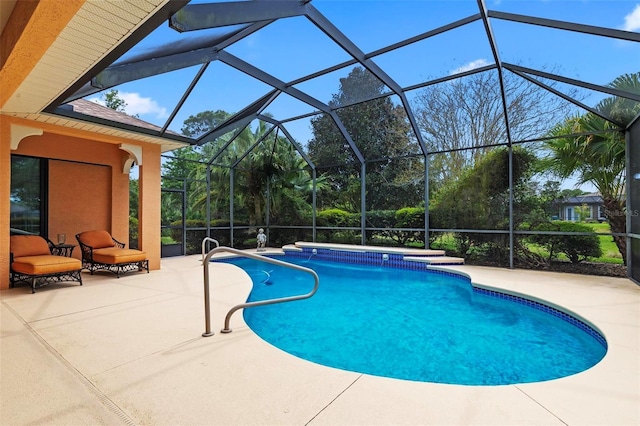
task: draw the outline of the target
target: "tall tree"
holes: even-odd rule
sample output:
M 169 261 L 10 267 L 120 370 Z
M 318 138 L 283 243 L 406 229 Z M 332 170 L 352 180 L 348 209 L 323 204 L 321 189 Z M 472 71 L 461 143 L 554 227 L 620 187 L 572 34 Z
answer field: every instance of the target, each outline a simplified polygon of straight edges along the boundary
M 430 151 L 446 153 L 430 156 L 430 179 L 436 183 L 430 187 L 435 190 L 441 185 L 456 177 L 460 171 L 470 167 L 490 150 L 492 145 L 508 143 L 502 98 L 497 72 L 488 71 L 426 87 L 418 92 L 412 104 L 425 143 Z M 565 117 L 569 110 L 569 104 L 555 95 L 528 82 L 517 75 L 508 72 L 503 75 L 512 141 L 526 140 L 545 134 L 555 122 Z
M 486 230 L 505 230 L 509 228 L 510 190 L 510 168 L 512 171 L 513 186 L 517 195 L 514 200 L 514 211 L 525 212 L 531 210 L 531 198 L 522 196 L 523 192 L 519 187 L 528 187 L 536 155 L 523 147 L 514 147 L 511 156 L 507 148 L 495 148 L 469 168 L 461 172 L 459 179 L 450 181 L 440 189 L 430 204 L 430 227 L 435 228 Z M 484 248 L 490 247 L 490 256 L 500 257 L 503 261 L 508 258 L 509 242 L 508 234 L 471 233 L 462 231 L 454 233 L 459 254 L 465 255 L 471 247 Z M 526 214 L 513 215 L 515 229 L 527 219 Z M 512 158 L 512 167 L 509 166 Z M 515 247 L 520 252 L 521 248 Z
M 578 184 L 589 183 L 594 185 L 602 197 L 605 209 L 604 214 L 613 233 L 626 234 L 626 218 L 624 194 L 626 181 L 625 144 L 624 129 L 592 113 L 588 113 L 581 116 L 577 116 L 560 123 L 551 131 L 551 135 L 558 137 L 548 141 L 546 145 L 548 152 L 546 163 L 548 168 L 563 178 L 577 176 Z M 640 104 L 625 98 L 611 97 L 606 98 L 596 105 L 595 109 L 626 127 L 640 111 Z M 640 94 L 640 72 L 620 76 L 608 85 L 630 93 Z M 626 265 L 626 238 L 621 234 L 613 238 Z M 577 137 L 564 137 L 572 134 L 585 134 Z
M 225 111 L 221 110 L 214 111 L 206 110 L 190 116 L 183 122 L 183 127 L 180 129 L 183 135 L 196 138 L 201 136 L 212 129 L 223 123 L 230 115 L 230 114 Z
M 270 218 L 282 224 L 291 224 L 311 217 L 311 196 L 313 191 L 312 178 L 306 162 L 299 154 L 289 140 L 274 132 L 251 152 L 239 165 L 242 170 L 243 181 L 247 200 L 254 206 L 253 214 L 254 220 L 260 220 L 264 215 L 263 209 L 269 201 L 269 208 Z M 324 180 L 321 176 L 316 183 L 316 189 L 321 191 L 324 187 Z M 267 197 L 267 185 L 269 189 L 269 197 Z
M 191 219 L 204 219 L 206 215 L 205 207 L 206 197 L 206 174 L 207 164 L 219 151 L 228 139 L 229 135 L 224 136 L 200 146 L 190 146 L 172 151 L 172 158 L 163 163 L 163 186 L 167 187 L 178 184 L 182 188 L 182 180 L 187 178 L 187 216 Z M 186 136 L 197 138 L 226 120 L 231 115 L 223 110 L 212 111 L 208 110 L 190 116 L 183 122 L 182 133 Z M 224 188 L 217 185 L 212 193 L 213 206 L 212 211 L 217 212 L 223 212 L 228 211 L 228 202 L 224 205 L 215 204 L 219 200 L 228 198 L 228 172 L 225 179 L 221 179 L 217 184 L 222 184 Z M 227 187 L 227 193 L 223 192 Z M 222 214 L 216 217 L 225 216 Z
M 188 217 L 194 219 L 204 219 L 206 213 L 205 207 L 208 194 L 211 202 L 212 219 L 224 219 L 229 211 L 230 167 L 240 158 L 245 156 L 237 167 L 234 184 L 235 188 L 234 216 L 237 221 L 246 221 L 252 225 L 262 224 L 264 220 L 264 208 L 267 202 L 266 191 L 267 181 L 271 187 L 271 213 L 282 215 L 282 211 L 288 207 L 299 208 L 305 205 L 311 190 L 311 176 L 305 168 L 306 164 L 295 152 L 290 142 L 286 138 L 269 136 L 255 147 L 246 156 L 248 150 L 256 144 L 269 129 L 265 121 L 261 121 L 254 129 L 247 127 L 241 130 L 237 135 L 232 132 L 197 147 L 187 147 L 173 152 L 173 157 L 163 165 L 163 176 L 166 182 L 187 178 Z M 220 111 L 204 111 L 189 117 L 184 123 L 182 130 L 183 134 L 194 137 L 200 136 L 226 120 L 230 114 Z M 215 158 L 209 171 L 210 185 L 207 193 L 207 164 Z M 289 211 L 288 216 L 300 218 L 301 214 Z M 235 136 L 233 140 L 224 150 L 219 151 Z M 278 206 L 274 200 L 279 200 Z
M 376 97 L 385 92 L 385 85 L 367 70 L 356 66 L 346 78 L 341 78 L 338 92 L 332 96 L 329 106 L 336 109 L 337 114 L 349 134 L 366 161 L 367 209 L 394 209 L 416 204 L 423 198 L 419 188 L 420 176 L 424 175 L 422 165 L 417 162 L 391 160 L 395 158 L 418 153 L 419 149 L 411 131 L 404 109 L 400 106 L 394 105 L 390 97 L 380 98 L 341 108 L 341 106 Z M 360 187 L 359 182 L 360 165 L 350 146 L 329 115 L 321 115 L 311 120 L 313 135 L 308 147 L 310 156 L 319 168 L 326 172 L 328 183 L 331 189 L 331 205 L 326 207 L 346 206 L 351 209 L 359 210 Z M 375 190 L 392 186 L 393 190 Z
M 101 96 L 107 107 L 120 112 L 125 112 L 126 107 L 127 105 L 126 101 L 119 96 L 119 90 L 112 89 L 103 93 Z

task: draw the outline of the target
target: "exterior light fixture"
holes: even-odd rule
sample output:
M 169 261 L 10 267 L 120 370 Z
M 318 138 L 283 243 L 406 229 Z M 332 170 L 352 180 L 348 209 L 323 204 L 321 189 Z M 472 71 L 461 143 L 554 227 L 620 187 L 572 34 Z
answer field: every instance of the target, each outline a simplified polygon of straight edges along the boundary
M 634 180 L 640 180 L 640 173 L 637 173 L 633 175 Z

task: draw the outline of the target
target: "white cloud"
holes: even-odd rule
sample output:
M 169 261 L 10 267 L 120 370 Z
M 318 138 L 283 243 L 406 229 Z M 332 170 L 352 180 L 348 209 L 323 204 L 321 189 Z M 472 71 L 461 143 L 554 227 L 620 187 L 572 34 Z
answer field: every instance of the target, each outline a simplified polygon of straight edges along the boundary
M 449 75 L 452 75 L 468 71 L 488 65 L 489 65 L 489 62 L 485 59 L 477 59 L 451 71 L 450 71 Z
M 157 119 L 168 118 L 168 114 L 166 108 L 159 106 L 157 102 L 148 97 L 142 97 L 137 93 L 131 93 L 123 92 L 118 94 L 127 104 L 125 112 L 130 115 L 155 115 Z
M 124 112 L 129 115 L 134 116 L 138 115 L 141 119 L 145 115 L 155 115 L 155 118 L 160 119 L 168 118 L 168 113 L 166 108 L 159 106 L 157 102 L 148 97 L 142 97 L 137 93 L 133 92 L 119 92 L 118 97 L 122 99 L 126 104 L 125 110 Z M 90 98 L 89 100 L 97 103 L 101 105 L 105 105 L 105 102 L 100 98 Z
M 640 4 L 637 4 L 634 10 L 630 13 L 624 17 L 625 22 L 621 29 L 628 31 L 636 31 L 640 30 Z

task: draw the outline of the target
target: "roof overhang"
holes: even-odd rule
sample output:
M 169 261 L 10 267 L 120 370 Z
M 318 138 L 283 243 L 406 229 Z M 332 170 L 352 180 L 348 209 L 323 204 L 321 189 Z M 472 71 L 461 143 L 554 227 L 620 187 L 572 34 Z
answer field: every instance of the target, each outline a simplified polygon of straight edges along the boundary
M 160 145 L 163 152 L 186 146 L 188 142 L 141 133 L 132 129 L 118 128 L 79 117 L 63 117 L 45 112 L 45 108 L 70 90 L 85 83 L 82 79 L 91 70 L 113 60 L 134 43 L 156 28 L 160 20 L 166 20 L 188 1 L 152 0 L 129 0 L 123 1 L 84 2 L 30 71 L 26 73 L 13 92 L 0 107 L 0 114 L 66 127 L 74 128 L 100 134 L 107 134 L 137 141 Z M 1 32 L 12 25 L 12 12 L 21 13 L 19 1 L 2 0 Z M 32 15 L 30 24 L 22 28 L 12 28 L 16 32 L 27 32 L 38 17 Z

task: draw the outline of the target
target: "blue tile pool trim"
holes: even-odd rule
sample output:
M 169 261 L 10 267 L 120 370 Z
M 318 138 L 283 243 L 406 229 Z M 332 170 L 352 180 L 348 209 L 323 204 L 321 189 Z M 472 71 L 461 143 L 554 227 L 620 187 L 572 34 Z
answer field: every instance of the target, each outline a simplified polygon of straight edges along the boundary
M 418 262 L 408 262 L 403 259 L 404 255 L 394 253 L 347 251 L 322 248 L 317 248 L 317 254 L 313 254 L 314 249 L 305 247 L 302 252 L 298 251 L 285 251 L 286 256 L 296 257 L 308 259 L 310 257 L 321 260 L 333 261 L 347 263 L 388 267 L 392 267 L 417 270 L 427 270 L 428 263 Z M 388 255 L 388 260 L 383 259 L 384 254 Z
M 388 260 L 382 260 L 385 253 L 377 252 L 360 252 L 319 248 L 315 249 L 317 254 L 313 254 L 314 248 L 305 248 L 301 251 L 285 251 L 285 255 L 289 257 L 324 260 L 346 263 L 390 267 L 413 270 L 423 270 L 433 273 L 462 278 L 469 282 L 474 292 L 512 301 L 537 309 L 555 316 L 581 329 L 598 341 L 606 350 L 608 346 L 605 337 L 590 325 L 563 311 L 533 300 L 522 297 L 474 286 L 469 278 L 461 274 L 453 272 L 429 269 L 427 263 L 412 261 L 405 261 L 402 254 L 387 253 Z M 436 266 L 446 266 L 441 263 Z
M 518 303 L 540 310 L 560 318 L 581 329 L 598 341 L 605 349 L 608 346 L 605 338 L 597 331 L 592 327 L 586 323 L 565 312 L 542 303 L 538 302 L 522 297 L 474 286 L 473 288 L 474 292 L 512 301 Z

